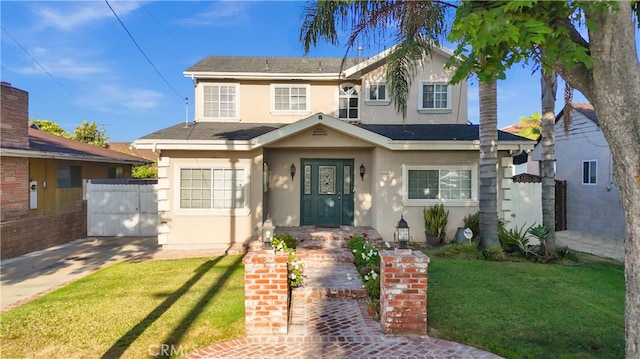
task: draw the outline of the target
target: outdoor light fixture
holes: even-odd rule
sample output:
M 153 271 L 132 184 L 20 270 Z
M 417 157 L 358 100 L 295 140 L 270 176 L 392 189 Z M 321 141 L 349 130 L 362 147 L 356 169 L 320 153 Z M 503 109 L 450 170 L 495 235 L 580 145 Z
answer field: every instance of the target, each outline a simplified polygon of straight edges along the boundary
M 398 244 L 397 249 L 408 249 L 409 235 L 409 227 L 406 221 L 404 219 L 402 214 L 401 218 L 396 228 L 396 237 L 398 241 Z
M 292 163 L 290 167 L 290 173 L 292 181 L 293 181 L 296 171 L 296 168 L 294 164 Z
M 359 168 L 359 172 L 362 182 L 365 174 L 365 168 L 362 163 L 361 166 Z
M 274 229 L 273 223 L 269 216 L 266 217 L 268 218 L 264 221 L 262 229 L 263 243 L 263 249 L 267 250 L 271 250 L 272 248 L 272 244 L 274 233 L 275 227 Z

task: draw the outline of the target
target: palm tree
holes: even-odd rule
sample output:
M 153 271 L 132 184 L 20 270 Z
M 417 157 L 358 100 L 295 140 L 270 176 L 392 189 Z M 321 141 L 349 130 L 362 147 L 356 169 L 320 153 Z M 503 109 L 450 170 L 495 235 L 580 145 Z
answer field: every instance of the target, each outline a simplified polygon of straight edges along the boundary
M 479 128 L 480 144 L 480 159 L 479 174 L 480 180 L 479 197 L 480 219 L 480 247 L 485 248 L 500 248 L 500 243 L 498 237 L 498 233 L 497 190 L 497 81 L 494 79 L 479 82 L 480 106 L 480 124 Z
M 542 248 L 546 253 L 555 253 L 555 156 L 554 152 L 555 140 L 554 128 L 555 124 L 555 100 L 557 88 L 557 74 L 552 70 L 541 69 L 541 90 L 542 94 L 541 103 L 542 110 L 541 133 L 541 140 L 542 158 L 541 167 L 542 189 L 542 224 L 550 230 L 549 236 L 543 244 Z
M 456 6 L 436 1 L 387 1 L 317 1 L 307 6 L 304 11 L 304 19 L 300 35 L 305 54 L 322 39 L 334 45 L 339 43 L 337 26 L 341 25 L 344 30 L 352 31 L 347 43 L 347 52 L 360 40 L 372 39 L 374 43 L 390 29 L 396 28 L 395 38 L 397 42 L 388 55 L 386 74 L 391 98 L 397 111 L 406 117 L 407 102 L 411 81 L 419 65 L 430 57 L 432 48 L 439 45 L 441 39 L 447 32 L 445 17 L 447 9 Z M 496 82 L 493 78 L 487 81 L 481 79 L 480 94 L 481 104 L 485 103 L 485 111 L 481 110 L 480 121 L 480 224 L 481 246 L 486 247 L 499 247 L 497 224 L 497 115 Z

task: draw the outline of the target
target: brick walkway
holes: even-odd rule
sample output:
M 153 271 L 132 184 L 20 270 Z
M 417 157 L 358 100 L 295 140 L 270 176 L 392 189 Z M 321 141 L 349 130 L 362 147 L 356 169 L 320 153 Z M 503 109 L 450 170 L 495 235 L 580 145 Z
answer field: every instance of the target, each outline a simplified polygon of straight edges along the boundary
M 253 336 L 214 344 L 185 356 L 189 359 L 194 358 L 475 358 L 500 358 L 496 355 L 457 343 L 424 336 L 389 336 L 382 333 L 380 325 L 367 313 L 367 304 L 363 299 L 366 295 L 353 264 L 353 257 L 349 251 L 341 248 L 344 240 L 330 239 L 325 240 L 315 235 L 304 241 L 297 251 L 297 257 L 304 260 L 306 278 L 304 287 L 293 290 L 289 331 L 287 335 L 262 336 Z

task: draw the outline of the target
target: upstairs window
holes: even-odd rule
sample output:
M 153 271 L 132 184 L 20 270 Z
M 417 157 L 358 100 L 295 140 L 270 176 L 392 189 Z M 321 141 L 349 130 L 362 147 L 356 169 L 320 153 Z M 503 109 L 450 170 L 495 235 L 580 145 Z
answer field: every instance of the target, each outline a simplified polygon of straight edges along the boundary
M 345 84 L 340 86 L 339 99 L 339 110 L 338 117 L 341 119 L 358 119 L 358 108 L 359 100 L 358 93 L 354 85 L 350 84 Z
M 214 85 L 203 85 L 203 118 L 220 119 L 238 119 L 238 86 L 234 84 L 218 84 Z
M 431 83 L 422 81 L 420 84 L 420 93 L 419 110 L 451 110 L 451 105 L 450 100 L 451 96 L 450 91 L 450 86 L 444 83 Z
M 597 160 L 591 160 L 587 161 L 582 161 L 582 184 L 593 185 L 597 184 Z
M 310 107 L 310 89 L 309 85 L 272 85 L 271 90 L 272 94 L 271 109 L 274 114 L 290 115 L 301 114 L 308 114 Z
M 366 101 L 388 102 L 389 100 L 387 94 L 387 87 L 385 82 L 376 82 L 374 83 L 370 83 L 368 86 L 367 96 Z

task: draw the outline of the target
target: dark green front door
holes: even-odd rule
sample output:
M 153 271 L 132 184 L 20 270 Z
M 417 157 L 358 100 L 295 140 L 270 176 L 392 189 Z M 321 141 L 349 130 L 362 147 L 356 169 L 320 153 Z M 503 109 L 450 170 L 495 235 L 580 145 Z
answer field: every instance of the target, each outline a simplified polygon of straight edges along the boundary
M 302 159 L 301 164 L 302 169 L 301 182 L 301 225 L 333 226 L 348 225 L 353 225 L 354 211 L 353 182 L 353 159 Z

